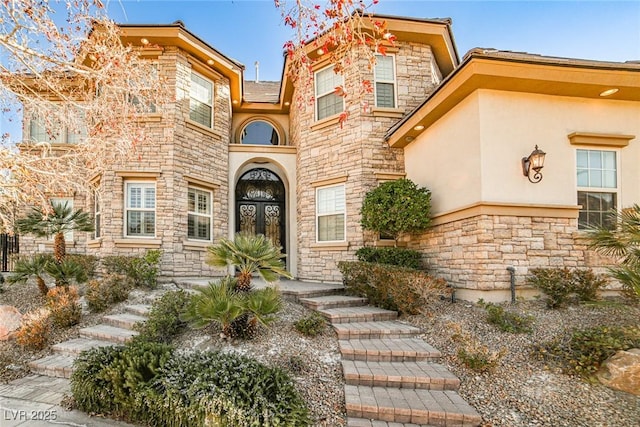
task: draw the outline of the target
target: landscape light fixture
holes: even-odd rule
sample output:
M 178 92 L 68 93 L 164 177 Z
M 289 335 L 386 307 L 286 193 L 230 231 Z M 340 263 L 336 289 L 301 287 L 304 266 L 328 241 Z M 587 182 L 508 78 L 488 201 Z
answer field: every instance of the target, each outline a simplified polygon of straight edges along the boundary
M 522 163 L 523 175 L 527 177 L 531 183 L 537 183 L 541 181 L 543 177 L 540 171 L 543 167 L 546 153 L 539 149 L 536 144 L 535 148 L 528 157 L 522 157 Z

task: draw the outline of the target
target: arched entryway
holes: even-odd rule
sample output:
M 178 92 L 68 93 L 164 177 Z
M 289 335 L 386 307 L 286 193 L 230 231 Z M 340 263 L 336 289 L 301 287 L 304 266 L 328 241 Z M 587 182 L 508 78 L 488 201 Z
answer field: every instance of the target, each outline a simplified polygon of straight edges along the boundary
M 236 231 L 257 234 L 263 234 L 275 244 L 282 247 L 282 252 L 286 254 L 285 187 L 279 176 L 270 170 L 263 168 L 255 168 L 244 173 L 240 178 L 236 186 Z

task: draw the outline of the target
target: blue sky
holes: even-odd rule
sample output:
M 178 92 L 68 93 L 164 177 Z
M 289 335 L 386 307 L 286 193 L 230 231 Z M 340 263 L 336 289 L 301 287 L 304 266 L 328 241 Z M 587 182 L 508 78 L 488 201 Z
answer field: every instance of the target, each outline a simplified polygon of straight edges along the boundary
M 473 47 L 493 48 L 549 55 L 612 61 L 640 60 L 640 0 L 622 1 L 501 1 L 473 0 L 469 1 L 393 0 L 380 0 L 374 11 L 383 14 L 417 17 L 449 17 L 453 19 L 453 32 L 460 57 Z M 170 23 L 181 19 L 189 30 L 226 55 L 246 65 L 245 78 L 255 79 L 254 62 L 260 61 L 260 80 L 279 80 L 282 72 L 282 46 L 291 36 L 290 30 L 281 23 L 280 12 L 274 7 L 273 0 L 104 0 L 110 17 L 118 23 Z M 10 132 L 15 140 L 20 130 L 3 115 L 0 121 L 0 133 Z

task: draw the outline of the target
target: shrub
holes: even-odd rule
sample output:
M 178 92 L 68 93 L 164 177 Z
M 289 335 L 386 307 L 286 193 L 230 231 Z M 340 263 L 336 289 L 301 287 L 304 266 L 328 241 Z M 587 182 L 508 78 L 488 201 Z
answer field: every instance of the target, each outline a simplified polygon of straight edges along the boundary
M 526 278 L 526 283 L 541 290 L 546 296 L 546 303 L 548 308 L 557 308 L 563 306 L 569 300 L 570 296 L 574 295 L 581 301 L 594 301 L 597 297 L 597 291 L 606 285 L 606 280 L 601 276 L 594 274 L 592 270 L 588 269 L 578 269 L 572 270 L 566 268 L 539 268 L 531 270 L 530 275 Z
M 115 274 L 109 274 L 101 280 L 94 280 L 88 283 L 85 296 L 89 309 L 95 312 L 103 311 L 114 304 L 126 300 L 132 286 L 130 281 L 126 276 Z
M 522 316 L 512 312 L 505 311 L 503 307 L 489 303 L 484 306 L 487 313 L 487 321 L 490 323 L 495 325 L 504 332 L 517 333 L 524 333 L 532 331 L 531 325 L 533 321 L 533 317 L 529 316 Z
M 408 314 L 415 314 L 425 309 L 443 296 L 451 294 L 451 288 L 447 287 L 446 282 L 442 279 L 435 278 L 422 271 L 381 264 L 358 262 L 339 262 L 338 266 L 343 276 L 343 281 L 348 294 L 366 297 L 371 305 Z
M 182 331 L 188 325 L 180 317 L 187 307 L 190 301 L 189 295 L 183 290 L 166 292 L 162 297 L 153 302 L 147 321 L 137 324 L 135 329 L 141 333 L 135 339 L 147 341 L 163 342 L 168 343 L 171 339 Z
M 70 260 L 80 267 L 81 272 L 79 283 L 85 283 L 89 280 L 94 278 L 96 269 L 98 262 L 98 257 L 92 255 L 78 254 L 67 254 L 66 259 Z
M 102 259 L 102 263 L 108 275 L 113 274 L 126 275 L 132 282 L 135 287 L 142 287 L 152 289 L 157 288 L 157 278 L 159 271 L 159 264 L 163 253 L 159 250 L 148 250 L 143 257 L 115 256 L 109 256 Z
M 418 251 L 401 248 L 391 247 L 364 247 L 356 250 L 356 255 L 361 262 L 366 262 L 395 265 L 402 267 L 417 269 L 421 268 L 421 255 Z
M 5 291 L 4 287 L 5 279 L 3 275 L 1 273 L 0 275 L 0 294 L 4 292 Z
M 570 337 L 564 337 L 550 341 L 536 348 L 537 353 L 545 359 L 554 361 L 560 364 L 566 372 L 575 373 L 584 376 L 589 376 L 595 373 L 604 361 L 619 351 L 640 347 L 640 327 L 635 326 L 621 327 L 600 326 L 586 329 L 574 330 L 570 333 Z
M 26 349 L 35 350 L 42 350 L 47 344 L 49 339 L 50 329 L 50 311 L 42 307 L 41 309 L 27 313 L 23 318 L 22 325 L 17 331 L 15 337 L 18 344 Z
M 312 337 L 316 336 L 324 331 L 327 323 L 325 319 L 322 315 L 317 312 L 314 312 L 309 315 L 305 316 L 294 323 L 295 328 L 301 333 L 306 336 Z
M 451 339 L 459 345 L 457 356 L 460 362 L 470 369 L 479 372 L 488 372 L 493 370 L 498 364 L 501 358 L 506 354 L 506 350 L 502 348 L 499 352 L 492 351 L 486 346 L 482 344 L 468 332 L 463 330 L 461 325 L 457 323 L 450 323 L 447 325 L 451 330 L 452 334 Z
M 98 347 L 82 352 L 76 359 L 73 366 L 74 368 L 71 378 L 71 392 L 78 408 L 88 413 L 109 414 L 114 410 L 115 406 L 111 382 L 103 373 L 104 369 L 112 364 L 118 354 L 122 351 L 122 347 L 110 346 Z
M 217 425 L 240 426 L 289 426 L 293 427 L 310 425 L 308 410 L 289 376 L 279 368 L 268 367 L 246 356 L 216 352 L 208 352 L 185 355 L 176 355 L 162 368 L 158 385 L 165 393 L 163 405 L 155 415 L 166 425 Z
M 57 287 L 50 290 L 47 295 L 47 307 L 50 311 L 52 323 L 55 326 L 66 328 L 78 324 L 81 317 L 81 307 L 79 303 L 78 291 L 76 287 Z

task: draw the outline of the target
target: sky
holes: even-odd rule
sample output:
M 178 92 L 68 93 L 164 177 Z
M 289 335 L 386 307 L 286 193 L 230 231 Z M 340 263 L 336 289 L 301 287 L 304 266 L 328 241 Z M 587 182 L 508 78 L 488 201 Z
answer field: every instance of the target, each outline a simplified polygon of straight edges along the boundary
M 381 0 L 371 11 L 382 14 L 426 18 L 451 18 L 455 42 L 460 57 L 474 47 L 492 48 L 545 55 L 611 61 L 640 60 L 640 0 L 614 1 L 557 1 L 539 0 L 535 1 L 481 0 L 455 1 L 407 0 Z M 283 44 L 293 37 L 290 29 L 283 26 L 279 10 L 275 8 L 273 0 L 104 0 L 109 16 L 118 23 L 141 24 L 168 24 L 180 19 L 190 31 L 224 54 L 246 65 L 245 79 L 255 79 L 255 61 L 260 63 L 260 80 L 280 80 L 283 66 Z M 4 114 L 0 122 L 0 133 L 11 132 L 15 140 L 19 131 L 15 125 L 8 123 Z

